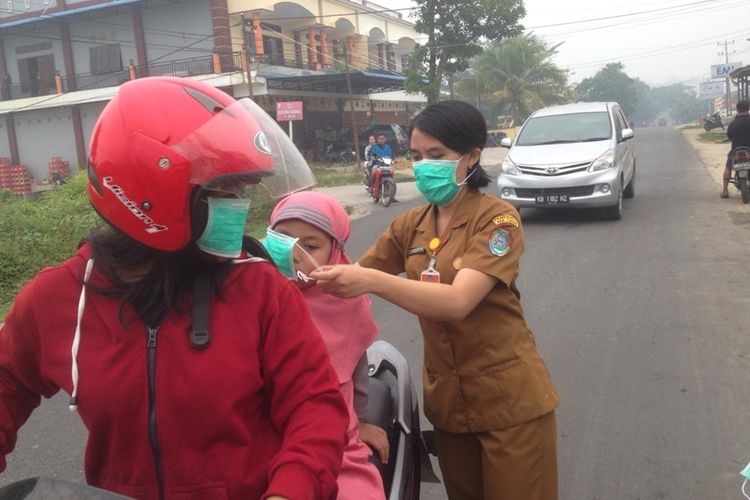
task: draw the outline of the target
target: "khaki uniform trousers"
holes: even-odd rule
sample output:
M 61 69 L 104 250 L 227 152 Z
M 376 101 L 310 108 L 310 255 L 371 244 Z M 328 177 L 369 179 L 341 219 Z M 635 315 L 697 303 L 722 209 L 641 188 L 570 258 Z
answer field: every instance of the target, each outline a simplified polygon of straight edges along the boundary
M 556 500 L 558 496 L 556 419 L 554 411 L 539 418 L 508 429 L 475 433 L 451 433 L 435 428 L 437 451 L 444 484 L 450 500 Z

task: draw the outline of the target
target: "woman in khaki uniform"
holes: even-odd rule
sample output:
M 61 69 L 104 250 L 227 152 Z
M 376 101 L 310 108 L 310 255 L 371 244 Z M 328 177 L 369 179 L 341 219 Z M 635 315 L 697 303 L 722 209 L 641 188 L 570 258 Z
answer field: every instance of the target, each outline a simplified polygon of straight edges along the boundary
M 452 499 L 553 500 L 557 498 L 556 420 L 553 412 L 560 402 L 544 363 L 536 349 L 534 337 L 526 324 L 516 283 L 520 257 L 524 248 L 523 231 L 517 210 L 508 203 L 478 190 L 490 182 L 479 161 L 487 136 L 485 120 L 475 107 L 459 101 L 444 101 L 426 107 L 412 122 L 410 147 L 417 187 L 430 204 L 399 215 L 355 265 L 331 267 L 311 274 L 325 291 L 344 297 L 375 294 L 417 315 L 424 335 L 424 412 L 435 428 L 438 456 L 447 494 Z

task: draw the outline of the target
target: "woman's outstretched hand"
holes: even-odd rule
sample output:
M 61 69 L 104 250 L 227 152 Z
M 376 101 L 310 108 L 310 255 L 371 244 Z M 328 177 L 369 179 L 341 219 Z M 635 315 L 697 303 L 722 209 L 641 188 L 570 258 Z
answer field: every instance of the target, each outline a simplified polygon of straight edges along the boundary
M 316 280 L 319 287 L 326 292 L 339 297 L 346 298 L 350 298 L 359 296 L 363 294 L 371 292 L 370 285 L 370 274 L 375 271 L 354 264 L 352 265 L 346 265 L 324 266 L 318 270 L 313 271 L 309 276 Z

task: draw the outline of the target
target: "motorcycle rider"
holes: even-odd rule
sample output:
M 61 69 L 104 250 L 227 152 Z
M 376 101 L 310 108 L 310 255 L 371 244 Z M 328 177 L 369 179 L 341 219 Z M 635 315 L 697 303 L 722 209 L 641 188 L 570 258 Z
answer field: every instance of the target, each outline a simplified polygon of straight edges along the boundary
M 370 180 L 373 163 L 373 160 L 371 160 L 369 154 L 371 150 L 376 143 L 376 139 L 374 135 L 370 135 L 368 138 L 368 144 L 365 148 L 364 153 L 365 162 L 364 166 L 367 174 L 366 179 L 366 188 L 368 192 L 370 190 L 371 178 Z
M 182 78 L 152 77 L 125 82 L 101 113 L 92 132 L 88 166 L 88 195 L 93 208 L 107 223 L 89 234 L 75 255 L 62 264 L 39 272 L 17 295 L 0 331 L 0 473 L 16 443 L 17 431 L 44 398 L 63 390 L 70 395 L 70 408 L 78 413 L 88 431 L 84 470 L 87 484 L 144 500 L 173 498 L 216 499 L 335 499 L 349 415 L 330 358 L 301 293 L 269 261 L 260 243 L 243 235 L 254 186 L 276 196 L 312 185 L 314 179 L 302 156 L 275 122 L 250 99 L 237 100 L 211 85 Z
M 341 468 L 337 481 L 339 499 L 385 500 L 383 481 L 374 463 L 370 461 L 370 446 L 377 451 L 381 461 L 387 464 L 389 452 L 388 437 L 384 428 L 365 422 L 368 415 L 368 363 L 366 349 L 377 337 L 378 330 L 371 309 L 371 300 L 366 296 L 350 299 L 337 298 L 323 292 L 307 275 L 321 265 L 350 264 L 351 260 L 343 248 L 350 235 L 351 221 L 344 207 L 334 198 L 319 191 L 300 191 L 285 197 L 273 209 L 263 244 L 278 267 L 302 292 L 314 321 L 328 349 L 332 365 L 339 379 L 341 391 L 349 411 L 350 420 Z
M 731 148 L 728 154 L 723 175 L 723 189 L 720 195 L 721 198 L 729 198 L 728 185 L 731 177 L 732 169 L 732 157 L 736 148 L 741 147 L 750 147 L 750 101 L 746 100 L 739 100 L 736 104 L 737 114 L 727 128 L 727 135 L 731 142 Z
M 377 143 L 369 149 L 368 157 L 369 161 L 368 170 L 368 176 L 371 189 L 373 185 L 373 168 L 379 158 L 393 158 L 393 151 L 390 145 L 386 143 L 385 134 L 381 133 L 377 135 Z

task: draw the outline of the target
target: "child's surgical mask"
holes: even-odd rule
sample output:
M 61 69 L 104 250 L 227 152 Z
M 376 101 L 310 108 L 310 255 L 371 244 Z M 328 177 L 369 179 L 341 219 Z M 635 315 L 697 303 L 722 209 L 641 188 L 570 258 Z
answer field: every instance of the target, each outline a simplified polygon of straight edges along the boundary
M 263 240 L 262 244 L 280 271 L 288 278 L 295 281 L 299 279 L 307 283 L 313 280 L 300 270 L 296 269 L 294 261 L 294 254 L 295 248 L 301 250 L 302 254 L 306 256 L 314 266 L 316 270 L 321 267 L 317 262 L 302 246 L 298 245 L 299 239 L 276 231 L 269 227 L 267 227 L 266 236 Z

